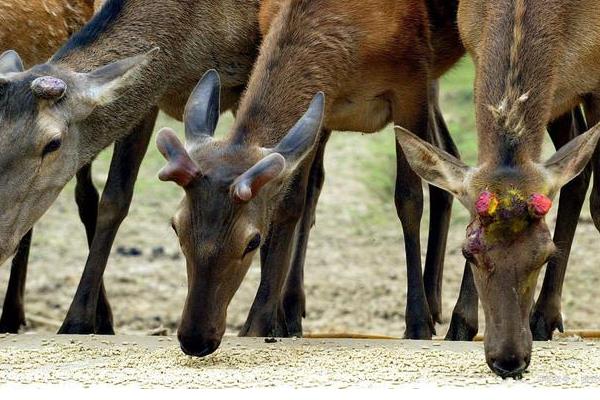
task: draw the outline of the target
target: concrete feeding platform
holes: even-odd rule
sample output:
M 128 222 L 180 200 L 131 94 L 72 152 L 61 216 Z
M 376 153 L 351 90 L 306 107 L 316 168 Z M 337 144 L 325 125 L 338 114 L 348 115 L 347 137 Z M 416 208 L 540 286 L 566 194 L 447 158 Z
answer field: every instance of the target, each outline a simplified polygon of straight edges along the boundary
M 176 337 L 120 336 L 92 336 L 0 335 L 0 384 L 45 386 L 65 383 L 86 387 L 108 385 L 161 388 L 329 387 L 378 387 L 471 386 L 600 387 L 600 342 L 570 339 L 551 342 L 535 342 L 530 369 L 519 381 L 511 379 L 504 380 L 494 375 L 486 366 L 482 343 L 431 341 L 335 339 L 279 339 L 274 343 L 266 343 L 264 338 L 248 338 L 226 337 L 217 353 L 203 359 L 188 357 L 180 351 Z

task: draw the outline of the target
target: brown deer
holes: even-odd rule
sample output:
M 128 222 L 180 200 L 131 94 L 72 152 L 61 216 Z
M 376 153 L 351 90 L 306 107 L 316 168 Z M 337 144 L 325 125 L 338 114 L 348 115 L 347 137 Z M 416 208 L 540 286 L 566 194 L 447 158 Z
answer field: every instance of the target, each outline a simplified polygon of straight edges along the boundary
M 301 284 L 302 271 L 297 260 L 304 257 L 304 247 L 300 256 L 292 241 L 296 231 L 306 242 L 323 180 L 323 152 L 331 130 L 377 132 L 391 121 L 408 125 L 423 137 L 454 151 L 436 106 L 436 92 L 429 86 L 462 56 L 463 50 L 455 30 L 456 2 L 411 2 L 404 0 L 339 1 L 329 0 L 282 0 L 261 2 L 260 22 L 264 40 L 231 133 L 220 141 L 212 138 L 219 113 L 219 78 L 215 71 L 208 72 L 191 95 L 185 114 L 187 150 L 168 127 L 159 134 L 157 145 L 169 162 L 160 175 L 160 179 L 174 181 L 185 189 L 185 197 L 173 220 L 187 263 L 189 289 L 178 334 L 182 350 L 190 355 L 205 356 L 217 349 L 224 333 L 227 307 L 257 252 L 261 251 L 262 277 L 258 293 L 242 334 L 263 336 L 270 335 L 300 334 L 304 302 Z M 406 337 L 431 339 L 433 324 L 424 289 L 420 255 L 419 232 L 423 204 L 421 181 L 410 169 L 398 146 L 396 200 L 397 209 L 405 234 L 407 257 L 408 289 Z M 432 232 L 438 262 L 443 254 L 451 198 L 437 190 L 444 197 L 442 229 Z M 431 38 L 430 23 L 439 36 Z M 443 136 L 430 139 L 430 128 L 433 134 Z
M 93 0 L 57 0 L 37 1 L 0 1 L 0 52 L 11 49 L 19 53 L 25 66 L 44 62 L 74 33 L 78 31 L 92 16 L 94 4 Z M 24 307 L 24 293 L 27 263 L 31 233 L 27 233 L 12 262 L 11 273 L 0 320 L 0 332 L 7 332 L 16 333 L 25 322 Z
M 463 253 L 472 267 L 473 278 L 483 306 L 486 320 L 485 343 L 486 360 L 492 370 L 502 376 L 520 376 L 530 363 L 532 340 L 530 321 L 535 287 L 541 267 L 557 254 L 545 218 L 558 191 L 582 172 L 595 151 L 600 132 L 598 103 L 600 66 L 596 56 L 600 53 L 600 6 L 587 2 L 586 7 L 565 1 L 505 0 L 492 2 L 465 0 L 460 3 L 459 24 L 462 38 L 476 65 L 477 75 L 475 86 L 476 112 L 479 146 L 478 167 L 470 168 L 452 156 L 426 143 L 403 128 L 397 128 L 397 135 L 410 163 L 422 178 L 453 193 L 471 213 L 472 221 L 468 227 Z M 552 287 L 543 289 L 535 311 L 560 312 L 560 290 L 566 260 L 561 271 L 548 271 L 545 283 L 550 282 Z M 571 122 L 556 118 L 584 102 L 589 131 L 566 143 Z M 567 255 L 587 184 L 586 176 L 573 189 L 575 193 L 562 192 L 576 198 L 576 204 L 565 212 L 573 225 L 560 235 L 570 234 L 566 249 Z M 546 125 L 553 119 L 564 135 L 552 138 L 557 146 L 564 145 L 546 162 L 540 160 Z M 551 319 L 550 334 L 556 325 Z M 586 124 L 578 121 L 578 131 Z M 599 210 L 591 208 L 596 219 Z M 542 318 L 558 318 L 551 314 Z
M 219 68 L 223 73 L 222 110 L 234 108 L 243 90 L 256 55 L 259 41 L 258 20 L 258 1 L 210 0 L 197 1 L 185 0 L 106 0 L 98 13 L 47 62 L 24 71 L 22 59 L 13 50 L 0 55 L 0 241 L 0 264 L 14 253 L 19 242 L 51 204 L 69 179 L 77 175 L 76 199 L 87 233 L 90 251 L 81 281 L 60 333 L 113 333 L 112 316 L 102 281 L 103 274 L 114 238 L 121 222 L 127 214 L 137 173 L 149 141 L 158 107 L 174 117 L 181 118 L 187 98 L 200 77 L 208 68 Z M 91 180 L 91 162 L 100 151 L 116 141 L 116 146 L 107 183 L 100 200 Z M 20 248 L 27 248 L 27 236 Z

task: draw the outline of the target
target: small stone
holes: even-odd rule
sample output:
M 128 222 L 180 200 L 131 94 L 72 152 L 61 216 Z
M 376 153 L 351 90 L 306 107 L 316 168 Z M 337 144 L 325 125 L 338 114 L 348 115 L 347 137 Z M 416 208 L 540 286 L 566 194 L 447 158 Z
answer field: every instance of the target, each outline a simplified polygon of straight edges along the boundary
M 152 257 L 155 258 L 163 257 L 165 254 L 166 253 L 164 247 L 162 246 L 157 246 L 152 248 Z
M 142 251 L 139 248 L 135 247 L 131 247 L 119 246 L 116 251 L 118 255 L 126 257 L 138 257 L 142 255 Z

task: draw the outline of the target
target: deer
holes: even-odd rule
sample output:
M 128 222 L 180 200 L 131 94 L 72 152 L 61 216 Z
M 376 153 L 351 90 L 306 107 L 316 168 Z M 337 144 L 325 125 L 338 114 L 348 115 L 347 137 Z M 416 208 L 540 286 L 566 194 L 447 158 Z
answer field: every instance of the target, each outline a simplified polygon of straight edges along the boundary
M 475 101 L 478 138 L 478 165 L 471 168 L 453 156 L 430 145 L 404 127 L 397 127 L 396 133 L 411 166 L 425 181 L 449 191 L 470 211 L 471 221 L 467 228 L 463 253 L 470 267 L 470 273 L 483 307 L 486 324 L 484 345 L 486 361 L 491 370 L 503 377 L 519 377 L 531 363 L 532 328 L 545 336 L 562 324 L 560 317 L 560 292 L 567 261 L 556 259 L 568 254 L 589 181 L 590 169 L 597 169 L 597 161 L 588 165 L 596 150 L 600 132 L 598 103 L 600 68 L 596 55 L 600 53 L 599 6 L 590 3 L 582 7 L 571 2 L 524 0 L 503 0 L 495 2 L 462 0 L 459 7 L 458 21 L 461 37 L 476 66 Z M 554 242 L 545 219 L 553 204 L 553 199 L 562 187 Z M 542 143 L 548 123 L 554 128 L 550 133 L 557 149 L 552 157 L 542 162 Z M 547 270 L 540 296 L 534 308 L 534 293 L 540 270 L 550 260 L 551 266 Z M 597 177 L 595 173 L 591 209 L 594 221 L 598 222 Z M 585 121 L 578 107 L 584 105 Z M 561 221 L 566 223 L 559 231 Z
M 50 206 L 66 183 L 73 177 L 77 178 L 75 198 L 88 239 L 89 253 L 80 283 L 59 333 L 82 334 L 114 334 L 112 314 L 103 283 L 103 275 L 115 235 L 128 212 L 139 167 L 147 148 L 159 108 L 171 116 L 181 119 L 188 96 L 204 72 L 211 67 L 223 71 L 222 111 L 235 108 L 244 88 L 256 56 L 259 41 L 258 24 L 258 1 L 168 0 L 158 2 L 147 0 L 107 0 L 96 2 L 100 8 L 93 18 L 46 61 L 24 70 L 22 58 L 14 50 L 0 54 L 0 228 L 0 265 L 19 249 L 17 257 L 26 258 L 30 237 L 28 232 Z M 114 143 L 115 149 L 105 189 L 100 197 L 91 179 L 91 163 L 99 151 Z
M 49 58 L 70 36 L 76 32 L 90 19 L 97 4 L 90 0 L 54 0 L 50 1 L 22 1 L 0 2 L 0 14 L 2 18 L 2 27 L 0 31 L 0 52 L 11 48 L 21 54 L 22 62 L 26 65 L 32 65 L 43 62 Z M 11 273 L 0 318 L 0 332 L 17 333 L 20 327 L 25 324 L 24 303 L 24 292 L 31 233 L 27 233 L 23 239 L 12 262 Z
M 402 0 L 339 1 L 327 0 L 266 0 L 261 3 L 259 19 L 263 39 L 258 57 L 236 114 L 234 126 L 225 138 L 215 139 L 213 135 L 218 122 L 221 87 L 218 71 L 208 71 L 191 95 L 184 114 L 185 146 L 170 128 L 161 129 L 156 144 L 168 162 L 159 175 L 160 180 L 174 182 L 184 189 L 185 196 L 171 221 L 187 262 L 188 292 L 178 332 L 179 345 L 185 354 L 202 357 L 218 349 L 226 328 L 227 307 L 243 279 L 255 255 L 261 253 L 261 281 L 250 314 L 240 334 L 254 336 L 301 334 L 305 303 L 301 282 L 305 244 L 315 217 L 315 209 L 324 178 L 323 154 L 332 130 L 375 133 L 391 122 L 407 124 L 424 139 L 457 154 L 437 106 L 436 80 L 462 56 L 464 51 L 455 28 L 456 2 L 410 2 Z M 404 230 L 407 256 L 408 293 L 405 337 L 431 339 L 433 323 L 424 287 L 420 255 L 419 233 L 423 204 L 421 181 L 411 170 L 400 148 L 396 145 L 397 155 L 396 207 Z M 452 198 L 443 191 L 435 191 L 442 215 L 441 229 L 430 230 L 435 249 L 427 254 L 439 263 L 443 258 L 449 213 Z M 302 239 L 303 249 L 291 240 L 297 231 Z

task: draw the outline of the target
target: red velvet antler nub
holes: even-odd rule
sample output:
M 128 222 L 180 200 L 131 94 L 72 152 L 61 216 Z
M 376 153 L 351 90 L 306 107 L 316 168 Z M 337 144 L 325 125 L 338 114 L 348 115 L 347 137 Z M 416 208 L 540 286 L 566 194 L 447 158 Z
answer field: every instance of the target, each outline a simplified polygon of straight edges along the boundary
M 496 196 L 492 193 L 488 191 L 483 191 L 480 195 L 475 204 L 476 211 L 480 217 L 486 218 L 488 217 L 492 217 L 495 213 L 498 205 L 498 201 Z
M 537 218 L 541 218 L 545 216 L 550 210 L 552 206 L 552 200 L 543 194 L 535 193 L 529 198 L 528 203 L 528 208 L 531 216 Z

